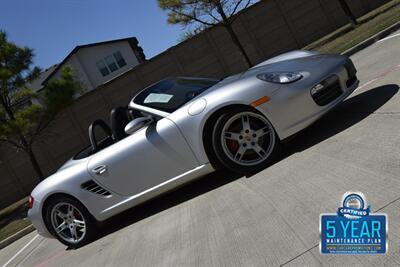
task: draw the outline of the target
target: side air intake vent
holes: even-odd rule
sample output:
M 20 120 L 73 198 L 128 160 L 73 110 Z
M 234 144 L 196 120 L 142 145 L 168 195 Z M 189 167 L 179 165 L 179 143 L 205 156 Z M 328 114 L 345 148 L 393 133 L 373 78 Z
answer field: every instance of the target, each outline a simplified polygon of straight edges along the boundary
M 111 195 L 111 193 L 105 189 L 103 188 L 95 182 L 93 180 L 89 180 L 81 185 L 82 188 L 90 192 L 103 196 L 107 196 Z

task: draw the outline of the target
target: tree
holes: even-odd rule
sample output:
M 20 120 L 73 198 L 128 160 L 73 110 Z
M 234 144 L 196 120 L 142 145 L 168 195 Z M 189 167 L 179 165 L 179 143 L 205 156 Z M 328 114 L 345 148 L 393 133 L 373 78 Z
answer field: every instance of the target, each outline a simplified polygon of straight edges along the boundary
M 344 12 L 348 18 L 350 22 L 354 25 L 358 25 L 357 19 L 356 19 L 355 15 L 354 15 L 346 1 L 347 0 L 338 0 Z
M 252 65 L 251 61 L 232 26 L 237 17 L 237 13 L 241 10 L 246 8 L 255 0 L 158 0 L 159 7 L 168 12 L 168 23 L 173 24 L 180 24 L 184 26 L 195 26 L 194 32 L 205 29 L 203 28 L 217 25 L 221 25 L 227 30 L 233 42 L 237 47 L 249 67 L 253 66 Z M 186 36 L 190 36 L 190 34 L 186 34 Z
M 29 82 L 33 81 L 40 73 L 40 69 L 32 66 L 33 53 L 32 49 L 25 47 L 20 47 L 13 43 L 7 40 L 6 32 L 0 31 L 0 143 L 5 143 L 27 154 L 39 180 L 43 180 L 44 176 L 33 149 L 33 144 L 37 141 L 39 136 L 50 124 L 62 110 L 73 102 L 75 94 L 82 89 L 80 84 L 74 80 L 72 69 L 69 67 L 62 68 L 60 77 L 49 82 L 40 92 L 36 92 L 29 88 Z
M 197 27 L 197 28 L 190 30 L 188 30 L 184 32 L 180 35 L 179 41 L 182 42 L 194 37 L 195 36 L 205 31 L 206 29 L 206 27 Z

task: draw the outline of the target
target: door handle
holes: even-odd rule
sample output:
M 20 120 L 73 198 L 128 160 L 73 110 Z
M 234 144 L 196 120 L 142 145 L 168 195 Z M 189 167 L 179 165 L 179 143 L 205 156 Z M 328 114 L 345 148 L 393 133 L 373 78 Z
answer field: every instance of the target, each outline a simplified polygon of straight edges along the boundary
M 100 175 L 106 172 L 107 170 L 107 169 L 106 165 L 100 165 L 98 166 L 93 169 L 92 170 L 93 173 Z

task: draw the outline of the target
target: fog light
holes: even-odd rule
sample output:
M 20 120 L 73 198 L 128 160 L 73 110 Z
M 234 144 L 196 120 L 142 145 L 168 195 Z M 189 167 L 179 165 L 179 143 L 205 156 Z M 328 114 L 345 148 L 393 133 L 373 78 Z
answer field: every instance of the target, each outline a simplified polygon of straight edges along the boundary
M 316 94 L 322 90 L 324 89 L 324 85 L 320 84 L 318 84 L 312 88 L 311 91 L 311 95 L 315 95 Z

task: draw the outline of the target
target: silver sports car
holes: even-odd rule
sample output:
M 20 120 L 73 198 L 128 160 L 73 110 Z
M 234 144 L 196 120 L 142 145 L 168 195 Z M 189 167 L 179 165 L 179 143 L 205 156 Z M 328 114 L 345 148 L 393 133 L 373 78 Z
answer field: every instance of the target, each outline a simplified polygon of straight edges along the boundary
M 306 51 L 293 51 L 270 59 L 244 72 L 221 80 L 183 77 L 165 79 L 146 88 L 135 96 L 127 107 L 119 107 L 111 111 L 110 126 L 102 120 L 96 120 L 89 127 L 90 146 L 78 153 L 55 173 L 39 184 L 33 191 L 30 198 L 28 215 L 39 234 L 57 239 L 70 247 L 78 247 L 90 241 L 95 235 L 97 222 L 105 220 L 123 211 L 175 188 L 185 183 L 221 168 L 225 168 L 240 173 L 256 172 L 266 166 L 279 151 L 281 141 L 307 127 L 340 103 L 359 86 L 355 67 L 350 59 L 343 56 L 322 54 Z

